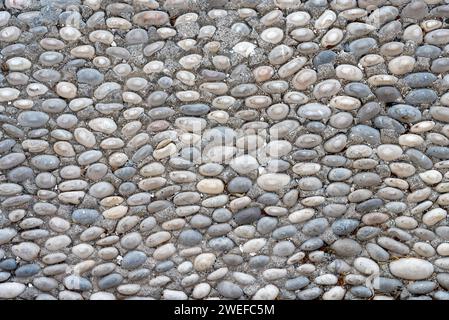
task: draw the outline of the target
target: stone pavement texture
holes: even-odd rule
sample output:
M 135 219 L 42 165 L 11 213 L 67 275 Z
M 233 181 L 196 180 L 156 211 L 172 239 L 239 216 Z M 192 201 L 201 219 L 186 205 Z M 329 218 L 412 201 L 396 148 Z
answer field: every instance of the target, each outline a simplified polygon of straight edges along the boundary
M 438 0 L 51 0 L 3 0 L 0 9 L 0 299 L 327 299 L 449 299 L 449 230 L 447 214 L 449 192 L 449 3 Z

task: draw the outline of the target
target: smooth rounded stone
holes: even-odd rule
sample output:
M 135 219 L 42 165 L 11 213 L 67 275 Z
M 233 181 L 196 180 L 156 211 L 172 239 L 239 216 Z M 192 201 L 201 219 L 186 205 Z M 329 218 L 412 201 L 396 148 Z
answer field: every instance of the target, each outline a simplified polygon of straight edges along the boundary
M 252 184 L 251 180 L 245 177 L 237 177 L 228 182 L 227 187 L 228 192 L 233 193 L 245 193 L 251 189 L 252 185 Z
M 403 80 L 409 87 L 414 88 L 421 88 L 431 86 L 437 79 L 437 78 L 434 74 L 426 72 L 420 72 L 416 73 L 410 74 L 403 78 Z
M 370 288 L 363 286 L 353 286 L 355 287 L 351 287 L 350 292 L 353 295 L 360 298 L 370 298 L 373 294 L 372 290 Z
M 96 292 L 92 294 L 91 294 L 89 298 L 89 300 L 116 300 L 115 296 L 111 293 L 107 292 Z
M 191 247 L 200 244 L 203 238 L 202 234 L 195 230 L 185 230 L 180 233 L 178 239 L 179 243 L 185 246 L 187 246 Z
M 426 226 L 432 226 L 445 219 L 447 215 L 447 214 L 446 210 L 440 208 L 436 208 L 427 212 L 422 216 L 422 220 Z
M 30 242 L 22 242 L 18 244 L 11 247 L 11 250 L 13 254 L 19 257 L 24 260 L 28 261 L 32 261 L 36 259 L 40 251 L 40 247 L 34 243 Z
M 300 249 L 304 251 L 313 251 L 318 249 L 322 247 L 324 244 L 323 240 L 322 240 L 319 238 L 312 238 L 305 241 L 305 242 L 301 244 Z
M 439 171 L 435 170 L 429 170 L 419 174 L 419 176 L 425 183 L 429 185 L 433 185 L 438 183 L 442 180 L 443 176 L 442 175 Z
M 40 272 L 41 269 L 39 265 L 34 263 L 33 264 L 29 264 L 23 265 L 16 269 L 15 272 L 15 276 L 19 278 L 27 278 L 32 276 Z
M 405 153 L 410 159 L 413 164 L 424 169 L 430 169 L 434 166 L 430 158 L 418 150 L 416 149 L 408 149 Z M 406 170 L 408 169 L 406 168 L 402 168 Z
M 292 242 L 288 241 L 282 241 L 278 243 L 273 247 L 273 254 L 277 256 L 290 256 L 295 250 L 295 246 Z
M 388 237 L 378 237 L 377 242 L 380 246 L 384 248 L 400 255 L 404 255 L 408 254 L 410 250 L 408 246 L 400 242 Z
M 16 143 L 14 140 L 10 139 L 5 139 L 1 141 L 0 142 L 0 153 L 2 153 L 2 154 L 10 150 Z
M 9 259 L 5 259 L 0 262 L 0 269 L 7 271 L 12 271 L 16 269 L 17 267 L 17 262 L 15 261 L 16 260 L 11 258 Z
M 310 282 L 308 278 L 304 276 L 300 276 L 298 277 L 286 280 L 284 285 L 285 289 L 289 290 L 290 291 L 294 291 L 299 290 L 307 286 Z
M 377 263 L 370 259 L 362 257 L 359 257 L 354 260 L 354 266 L 356 270 L 364 274 L 370 275 L 373 274 L 378 274 L 380 269 Z
M 267 165 L 267 169 L 268 171 L 276 173 L 277 172 L 284 172 L 290 168 L 290 163 L 287 162 L 287 161 L 279 159 L 273 159 L 269 161 Z M 287 143 L 283 145 L 288 145 L 289 150 L 291 146 L 291 145 Z
M 275 286 L 270 284 L 260 289 L 253 295 L 252 300 L 275 300 L 279 293 L 279 289 Z
M 262 276 L 265 280 L 270 281 L 272 281 L 277 280 L 283 278 L 287 275 L 287 271 L 286 269 L 276 268 L 266 269 L 262 274 Z
M 198 255 L 194 260 L 193 265 L 195 270 L 201 272 L 205 271 L 211 268 L 215 262 L 216 258 L 216 255 L 212 253 L 205 253 Z
M 60 235 L 48 239 L 45 243 L 45 248 L 50 251 L 56 251 L 64 248 L 70 245 L 72 241 L 71 238 L 66 235 Z
M 89 225 L 93 224 L 100 218 L 100 214 L 97 210 L 93 209 L 75 209 L 72 214 L 72 218 L 73 222 L 84 225 Z
M 436 277 L 436 279 L 439 285 L 445 289 L 447 289 L 449 286 L 449 274 L 447 273 L 438 273 Z M 435 284 L 434 285 L 435 287 Z
M 427 44 L 434 45 L 442 45 L 447 44 L 446 38 L 448 34 L 448 33 L 446 29 L 437 29 L 426 34 L 425 38 L 424 36 L 424 40 Z
M 391 262 L 389 266 L 390 271 L 393 275 L 402 279 L 413 280 L 422 280 L 426 279 L 430 277 L 434 271 L 433 265 L 429 262 L 421 259 L 413 258 L 401 258 L 401 259 Z
M 44 171 L 54 170 L 55 169 L 59 167 L 60 161 L 56 156 L 48 155 L 38 155 L 34 157 L 30 161 L 33 166 L 34 166 L 38 169 Z
M 52 174 L 48 173 L 44 172 L 46 173 L 41 173 L 36 176 L 35 181 L 36 185 L 41 188 L 51 188 L 55 186 L 56 184 L 56 179 Z
M 17 235 L 17 231 L 15 229 L 9 228 L 2 228 L 4 229 L 0 229 L 0 243 L 1 245 L 5 244 L 9 242 Z
M 199 214 L 195 215 L 191 218 L 190 223 L 193 227 L 201 229 L 201 228 L 205 228 L 211 225 L 212 221 L 209 217 L 202 215 Z
M 381 184 L 381 179 L 379 175 L 375 173 L 369 172 L 365 172 L 363 173 L 359 173 L 355 175 L 354 174 L 353 180 L 356 185 L 363 188 L 364 187 L 369 187 L 376 186 L 380 184 Z
M 224 190 L 224 184 L 221 180 L 217 179 L 205 179 L 201 181 L 197 184 L 197 188 L 199 192 L 211 194 L 219 194 L 223 192 Z
M 90 68 L 84 68 L 86 69 L 82 69 L 77 72 L 77 82 L 82 83 L 94 86 L 101 84 L 103 82 L 104 78 L 103 74 L 98 71 L 98 70 Z
M 318 219 L 311 220 L 306 223 L 303 227 L 301 231 L 308 236 L 318 236 L 322 234 L 327 228 L 328 227 L 328 223 L 327 219 L 323 218 L 316 218 Z
M 253 269 L 261 269 L 266 266 L 269 262 L 270 261 L 270 257 L 262 255 L 258 255 L 260 256 L 254 256 L 249 259 L 248 266 Z
M 416 281 L 407 285 L 407 290 L 411 293 L 417 295 L 427 294 L 431 292 L 435 289 L 437 285 L 435 282 L 429 281 Z M 437 274 L 437 278 L 438 280 L 438 276 Z
M 165 244 L 157 248 L 153 253 L 153 258 L 157 260 L 164 260 L 172 256 L 176 251 L 176 249 L 173 244 L 169 243 L 170 244 Z
M 89 192 L 90 195 L 96 198 L 103 198 L 112 195 L 114 192 L 114 186 L 111 184 L 107 182 L 98 182 L 90 187 Z
M 264 41 L 269 43 L 276 44 L 282 41 L 284 34 L 282 29 L 275 27 L 271 27 L 273 28 L 268 28 L 261 32 L 263 33 L 260 34 L 260 38 Z
M 18 123 L 20 126 L 32 128 L 38 128 L 43 126 L 47 123 L 49 119 L 48 115 L 42 112 L 30 111 L 26 111 L 21 113 L 20 113 L 17 118 Z
M 313 63 L 315 67 L 317 67 L 323 64 L 334 63 L 337 57 L 337 54 L 333 51 L 329 50 L 325 50 L 320 52 L 313 58 Z
M 197 116 L 201 115 L 206 114 L 209 112 L 210 108 L 208 105 L 204 104 L 190 104 L 188 105 L 184 105 L 180 107 L 180 110 L 183 114 L 191 116 Z
M 48 277 L 38 277 L 33 279 L 33 285 L 40 290 L 46 292 L 48 292 L 58 287 L 58 283 L 55 279 Z
M 370 127 L 366 125 L 357 125 L 351 129 L 350 136 L 351 137 L 356 137 L 356 136 L 360 137 L 371 145 L 376 145 L 380 143 L 380 135 L 379 131 L 374 128 Z
M 117 130 L 117 126 L 113 119 L 106 118 L 96 118 L 88 122 L 89 127 L 93 130 L 107 134 L 111 134 L 115 131 Z
M 371 38 L 361 38 L 351 42 L 348 47 L 349 51 L 356 55 L 356 57 L 360 57 L 370 52 L 372 49 L 377 47 L 377 43 L 375 39 Z
M 78 276 L 74 275 L 70 275 L 70 276 L 65 277 L 63 281 L 64 285 L 68 290 L 81 291 L 88 291 L 92 289 L 92 285 L 90 281 L 88 279 Z
M 326 141 L 323 146 L 325 150 L 326 151 L 330 153 L 336 153 L 342 151 L 345 147 L 347 142 L 347 138 L 346 135 L 341 134 L 333 137 Z
M 232 212 L 229 210 L 224 208 L 220 208 L 213 211 L 215 212 L 212 213 L 212 217 L 214 220 L 215 221 L 221 223 L 229 221 L 232 217 Z
M 313 94 L 316 99 L 326 98 L 334 96 L 339 92 L 341 88 L 341 84 L 336 80 L 332 79 L 328 80 L 325 80 L 315 85 L 314 89 L 313 90 Z M 313 119 L 316 120 L 320 120 L 318 119 Z M 300 116 L 302 115 L 298 113 Z
M 438 99 L 438 95 L 437 94 L 434 90 L 428 89 L 417 89 L 410 91 L 405 97 L 405 102 L 415 105 L 424 104 L 430 104 L 434 102 L 434 101 Z
M 105 290 L 116 287 L 121 284 L 123 280 L 123 276 L 117 273 L 112 273 L 114 274 L 110 274 L 98 280 L 98 286 L 101 290 Z
M 332 229 L 333 233 L 339 236 L 342 236 L 347 235 L 351 233 L 358 227 L 359 223 L 360 222 L 354 219 L 337 219 L 332 225 Z
M 446 243 L 441 243 L 437 248 L 437 253 L 442 256 L 445 256 L 449 255 L 449 245 Z
M 268 54 L 268 59 L 270 63 L 276 65 L 280 65 L 286 62 L 292 57 L 293 53 L 293 49 L 290 47 L 286 45 L 281 44 L 272 49 Z
M 388 109 L 388 115 L 392 118 L 404 123 L 415 122 L 421 120 L 421 115 L 422 117 L 420 110 L 414 107 L 407 105 L 402 104 L 398 104 L 393 106 Z
M 279 197 L 277 194 L 273 193 L 264 193 L 257 198 L 257 202 L 266 205 L 274 205 L 279 201 Z
M 17 297 L 23 293 L 25 291 L 26 287 L 24 284 L 16 282 L 7 282 L 5 283 L 0 283 L 0 298 L 5 299 L 13 299 Z
M 449 300 L 449 294 L 448 296 L 447 292 L 443 291 L 438 291 L 433 294 L 434 299 L 439 300 Z M 429 299 L 430 301 L 430 298 Z
M 441 50 L 441 49 L 436 46 L 432 45 L 423 45 L 416 48 L 415 55 L 418 57 L 423 57 L 427 58 L 434 59 L 440 56 Z
M 144 252 L 138 251 L 130 251 L 124 256 L 122 261 L 121 263 L 121 267 L 128 270 L 135 269 L 139 267 L 146 261 L 147 257 Z
M 299 300 L 314 300 L 321 296 L 323 290 L 319 287 L 313 287 L 315 288 L 306 289 L 301 291 L 297 293 L 297 296 Z
M 257 183 L 263 190 L 268 191 L 277 191 L 288 185 L 291 179 L 288 175 L 284 174 L 271 173 L 267 173 L 267 174 L 262 175 L 257 179 Z
M 420 239 L 426 241 L 430 241 L 435 239 L 436 235 L 435 233 L 429 230 L 422 228 L 416 228 L 413 233 Z M 435 229 L 438 231 L 439 228 Z M 443 238 L 444 240 L 444 237 Z
M 345 239 L 340 239 L 334 242 L 331 247 L 337 255 L 344 257 L 351 257 L 356 256 L 361 253 L 362 249 L 362 248 L 359 243 L 353 240 L 348 238 L 343 238 Z
M 273 231 L 272 236 L 273 238 L 278 240 L 283 239 L 285 239 L 293 237 L 297 232 L 296 226 L 288 225 L 286 226 L 280 227 Z M 264 229 L 266 229 L 270 228 L 273 224 L 274 220 L 269 220 L 265 219 L 262 223 L 262 218 L 258 223 L 258 230 L 259 228 Z M 264 226 L 263 224 L 269 224 Z M 267 218 L 269 217 L 265 217 L 263 218 Z M 276 222 L 277 224 L 277 219 Z
M 440 159 L 449 159 L 449 148 L 445 147 L 438 147 L 432 146 L 427 149 L 426 154 L 427 156 L 434 157 Z
M 224 280 L 219 283 L 218 283 L 216 288 L 220 295 L 221 295 L 226 298 L 232 299 L 236 299 L 240 298 L 243 294 L 243 290 L 237 285 L 229 281 Z
M 362 83 L 356 82 L 352 82 L 347 84 L 344 88 L 344 92 L 348 95 L 359 99 L 363 98 L 367 98 L 373 94 L 370 88 L 366 85 Z
M 4 170 L 13 168 L 24 162 L 26 158 L 24 154 L 22 153 L 10 153 L 0 158 L 0 169 Z
M 257 223 L 257 231 L 262 234 L 266 234 L 272 231 L 276 228 L 278 221 L 276 218 L 272 217 L 262 217 Z M 277 231 L 279 234 L 280 235 L 282 229 L 278 229 L 278 231 Z M 289 230 L 292 228 L 288 227 Z
M 434 106 L 430 108 L 430 113 L 433 119 L 444 122 L 449 122 L 449 108 L 446 107 Z
M 423 242 L 418 242 L 414 244 L 413 249 L 417 254 L 423 257 L 431 257 L 435 255 L 435 250 L 430 244 Z
M 320 276 L 319 276 L 314 279 L 314 283 L 318 284 L 319 285 L 334 285 L 337 283 L 338 279 L 335 275 L 329 274 L 325 274 Z
M 382 102 L 389 103 L 395 102 L 399 102 L 402 100 L 402 96 L 400 92 L 394 87 L 387 86 L 383 86 L 378 88 L 374 90 L 374 92 L 378 100 Z
M 167 300 L 187 300 L 188 298 L 188 297 L 184 292 L 176 290 L 165 289 L 164 291 L 163 289 L 162 299 Z
M 206 283 L 202 282 L 204 283 L 197 284 L 194 288 L 192 292 L 192 297 L 196 299 L 201 299 L 207 297 L 211 290 L 211 288 L 210 284 Z
M 396 145 L 389 144 L 385 144 L 377 147 L 376 152 L 378 156 L 381 160 L 388 161 L 392 161 L 398 159 L 402 154 L 403 153 L 402 148 Z

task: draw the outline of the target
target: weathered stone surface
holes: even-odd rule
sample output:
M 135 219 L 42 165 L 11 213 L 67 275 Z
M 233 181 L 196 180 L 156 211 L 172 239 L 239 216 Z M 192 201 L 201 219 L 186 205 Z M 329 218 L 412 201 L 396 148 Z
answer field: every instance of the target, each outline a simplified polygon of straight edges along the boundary
M 76 0 L 4 0 L 0 6 L 0 52 L 2 67 L 0 82 L 0 299 L 75 300 L 173 299 L 311 300 L 392 299 L 449 299 L 449 228 L 446 221 L 449 202 L 449 57 L 448 4 L 434 0 L 343 0 L 209 1 L 153 0 L 126 1 Z

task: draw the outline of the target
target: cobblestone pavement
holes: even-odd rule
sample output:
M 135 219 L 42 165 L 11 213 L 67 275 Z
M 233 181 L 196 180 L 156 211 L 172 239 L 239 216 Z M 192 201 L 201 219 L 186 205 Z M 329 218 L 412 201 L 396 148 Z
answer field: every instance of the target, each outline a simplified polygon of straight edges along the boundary
M 449 299 L 449 230 L 447 212 L 449 200 L 449 5 L 440 0 L 121 0 L 3 0 L 0 9 L 0 299 L 406 299 Z

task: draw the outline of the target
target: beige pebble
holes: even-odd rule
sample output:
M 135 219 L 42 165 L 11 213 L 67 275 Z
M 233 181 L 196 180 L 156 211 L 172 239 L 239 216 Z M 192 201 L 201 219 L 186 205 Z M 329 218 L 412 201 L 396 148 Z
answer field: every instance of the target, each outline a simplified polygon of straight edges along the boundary
M 199 255 L 195 258 L 193 265 L 194 264 L 195 271 L 203 272 L 211 268 L 215 262 L 216 258 L 215 254 L 211 253 L 204 253 Z
M 75 156 L 75 152 L 71 144 L 67 142 L 63 141 L 59 141 L 54 144 L 53 148 L 55 152 L 56 153 L 61 156 L 66 157 L 73 157 Z
M 390 72 L 396 75 L 402 75 L 408 73 L 412 71 L 416 62 L 414 58 L 410 56 L 400 56 L 391 60 L 388 64 L 388 68 Z
M 104 211 L 103 212 L 103 216 L 107 219 L 116 220 L 121 218 L 126 215 L 126 214 L 128 211 L 128 207 L 124 206 L 115 206 L 117 207 L 113 207 Z
M 443 178 L 442 174 L 439 171 L 435 170 L 429 170 L 419 174 L 420 178 L 427 184 L 429 185 L 433 185 L 439 183 Z
M 199 192 L 210 194 L 219 194 L 223 192 L 224 190 L 224 182 L 219 179 L 202 179 L 196 186 Z
M 285 174 L 267 173 L 268 174 L 261 175 L 257 180 L 257 184 L 263 189 L 267 191 L 277 191 L 282 188 L 289 184 L 291 177 Z
M 446 210 L 445 210 L 441 208 L 435 208 L 425 213 L 422 218 L 423 223 L 427 225 L 428 226 L 432 226 L 436 224 L 442 220 L 446 218 L 447 214 Z
M 89 121 L 88 124 L 89 126 L 92 130 L 101 132 L 107 134 L 111 134 L 116 131 L 117 127 L 117 126 L 114 120 L 109 118 L 96 118 L 94 119 Z
M 77 87 L 73 84 L 69 82 L 59 82 L 56 86 L 56 93 L 60 96 L 67 99 L 72 99 L 76 97 L 77 93 Z
M 354 81 L 358 81 L 362 80 L 363 76 L 363 74 L 361 70 L 355 66 L 350 65 L 346 64 L 344 64 L 336 67 L 336 73 L 337 77 L 345 80 Z
M 385 161 L 392 161 L 397 159 L 400 158 L 403 153 L 403 152 L 402 148 L 396 145 L 390 144 L 383 144 L 385 145 L 380 145 L 376 150 L 377 154 L 379 158 Z

